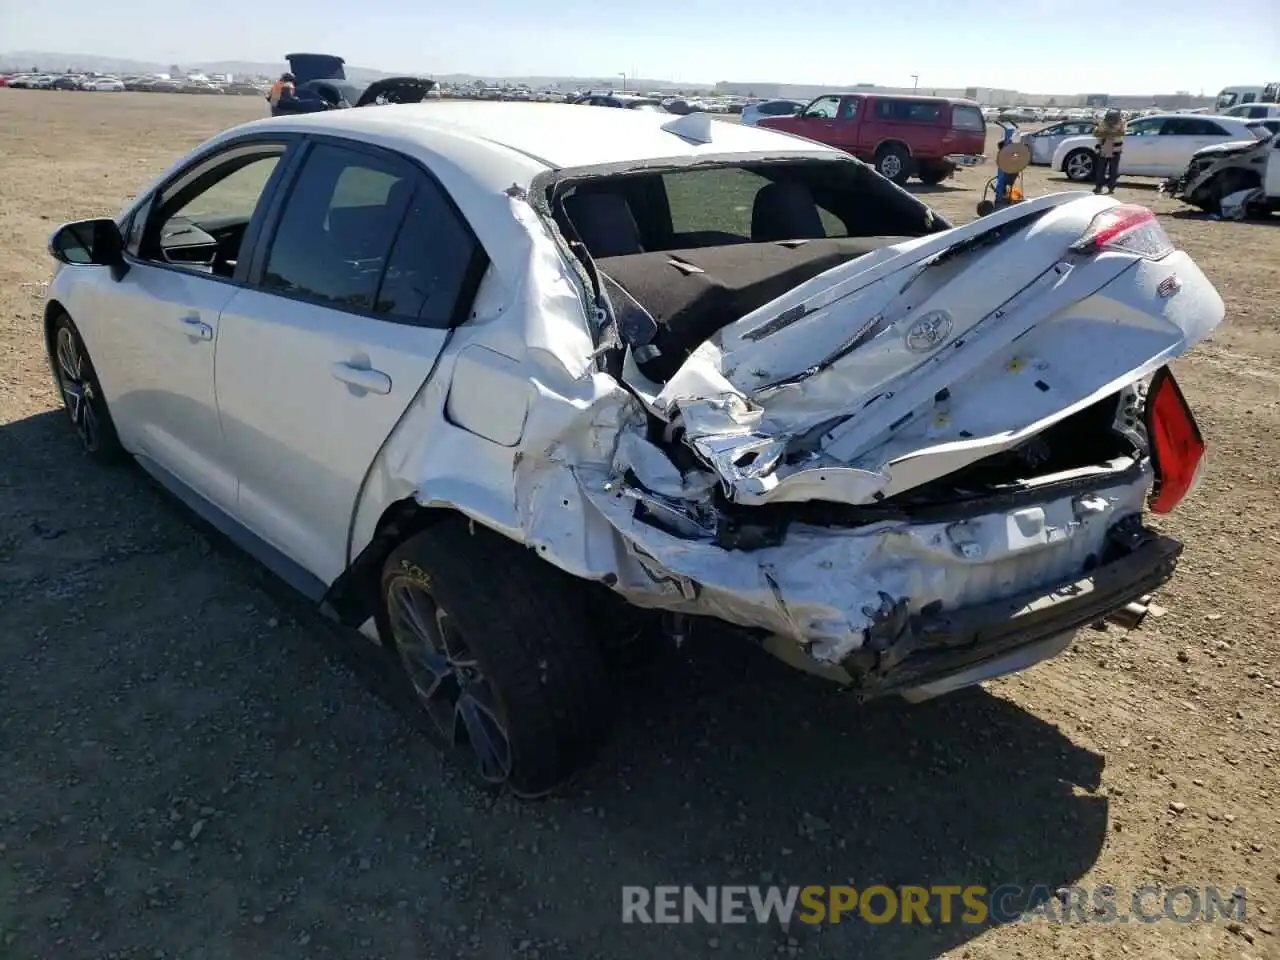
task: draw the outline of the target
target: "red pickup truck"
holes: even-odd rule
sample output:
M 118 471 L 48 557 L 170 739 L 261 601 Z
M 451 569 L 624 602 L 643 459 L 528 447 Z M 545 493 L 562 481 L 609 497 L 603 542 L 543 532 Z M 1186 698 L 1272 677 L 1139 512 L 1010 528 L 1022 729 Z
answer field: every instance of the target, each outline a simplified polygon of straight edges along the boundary
M 953 174 L 957 166 L 971 166 L 985 161 L 986 124 L 978 104 L 967 100 L 922 96 L 847 93 L 818 96 L 797 115 L 762 118 L 757 125 L 790 133 L 839 148 L 873 164 L 879 173 L 901 185 L 913 174 L 926 184 L 937 184 Z

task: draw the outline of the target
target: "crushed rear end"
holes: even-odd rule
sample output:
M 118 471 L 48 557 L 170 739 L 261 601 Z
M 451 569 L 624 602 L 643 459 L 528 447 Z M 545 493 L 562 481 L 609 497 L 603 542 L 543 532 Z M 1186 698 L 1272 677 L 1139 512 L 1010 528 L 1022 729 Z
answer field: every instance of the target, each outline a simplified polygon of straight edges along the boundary
M 611 458 L 579 457 L 568 473 L 527 471 L 526 539 L 554 563 L 606 584 L 637 606 L 718 619 L 743 628 L 780 659 L 873 696 L 896 693 L 919 699 L 1025 667 L 1063 650 L 1077 628 L 1119 612 L 1168 580 L 1182 546 L 1143 525 L 1144 508 L 1167 513 L 1186 495 L 1198 475 L 1205 443 L 1167 365 L 1216 328 L 1223 315 L 1223 301 L 1191 259 L 1171 245 L 1149 211 L 1099 196 L 1061 194 L 1025 202 L 963 227 L 875 244 L 818 240 L 584 258 L 596 291 L 602 342 L 618 347 L 614 374 L 634 401 L 594 435 L 608 440 Z M 804 278 L 776 294 L 769 281 L 789 255 L 814 258 Z M 736 317 L 678 343 L 677 320 L 697 329 L 702 307 Z M 568 530 L 558 505 L 582 511 Z

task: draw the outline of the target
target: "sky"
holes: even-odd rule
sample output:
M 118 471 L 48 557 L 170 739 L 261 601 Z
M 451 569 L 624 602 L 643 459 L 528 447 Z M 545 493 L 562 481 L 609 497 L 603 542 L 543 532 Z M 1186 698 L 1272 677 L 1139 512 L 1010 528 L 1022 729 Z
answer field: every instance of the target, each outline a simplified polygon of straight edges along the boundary
M 281 62 L 285 53 L 298 50 L 338 53 L 354 66 L 418 73 L 467 73 L 482 76 L 634 76 L 688 83 L 721 81 L 909 85 L 917 73 L 921 88 L 981 86 L 1050 93 L 1215 92 L 1228 84 L 1258 84 L 1280 79 L 1280 0 L 1235 0 L 1228 4 L 1191 0 L 1163 0 L 1159 3 L 1047 0 L 906 0 L 888 3 L 823 0 L 647 0 L 632 4 L 593 0 L 265 0 L 0 0 L 0 52 L 22 50 L 93 54 L 176 64 L 218 60 Z

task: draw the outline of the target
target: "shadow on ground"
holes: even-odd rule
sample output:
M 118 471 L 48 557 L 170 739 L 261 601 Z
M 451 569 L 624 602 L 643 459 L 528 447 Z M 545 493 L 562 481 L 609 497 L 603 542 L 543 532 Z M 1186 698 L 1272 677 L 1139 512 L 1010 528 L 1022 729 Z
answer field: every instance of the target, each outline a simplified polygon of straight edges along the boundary
M 1105 839 L 1108 804 L 1097 794 L 1102 758 L 1076 747 L 1056 729 L 1001 698 L 975 691 L 911 708 L 892 702 L 863 706 L 724 637 L 704 636 L 619 679 L 617 731 L 602 757 L 567 795 L 530 805 L 476 791 L 381 700 L 344 663 L 370 651 L 323 628 L 250 562 L 211 542 L 134 468 L 101 469 L 81 456 L 60 415 L 50 413 L 0 427 L 0 723 L 0 924 L 6 957 L 90 955 L 221 957 L 704 957 L 712 947 L 754 955 L 929 958 L 980 935 L 986 925 L 771 925 L 626 927 L 620 923 L 622 885 L 670 884 L 1041 885 L 1045 891 L 1075 881 L 1092 865 Z

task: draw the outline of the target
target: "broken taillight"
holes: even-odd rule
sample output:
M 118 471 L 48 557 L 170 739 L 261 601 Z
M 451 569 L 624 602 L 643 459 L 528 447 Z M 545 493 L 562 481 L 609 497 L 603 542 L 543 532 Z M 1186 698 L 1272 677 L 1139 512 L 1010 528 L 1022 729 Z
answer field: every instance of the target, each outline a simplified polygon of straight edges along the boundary
M 1172 511 L 1194 487 L 1207 448 L 1193 415 L 1169 369 L 1163 366 L 1153 377 L 1146 396 L 1145 422 L 1155 478 L 1150 500 L 1152 513 L 1166 514 Z
M 1110 250 L 1128 253 L 1156 261 L 1173 251 L 1174 246 L 1150 209 L 1137 204 L 1119 204 L 1096 215 L 1085 232 L 1070 248 L 1076 253 L 1095 253 Z

